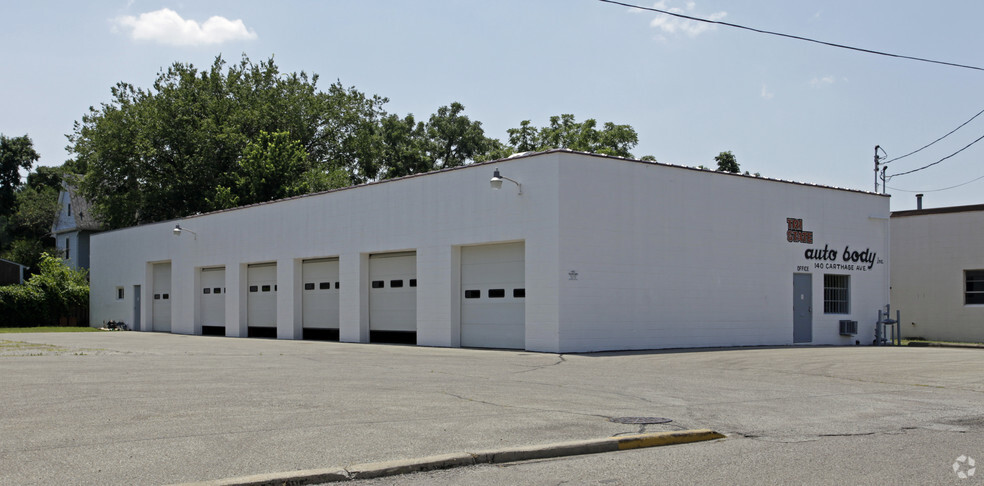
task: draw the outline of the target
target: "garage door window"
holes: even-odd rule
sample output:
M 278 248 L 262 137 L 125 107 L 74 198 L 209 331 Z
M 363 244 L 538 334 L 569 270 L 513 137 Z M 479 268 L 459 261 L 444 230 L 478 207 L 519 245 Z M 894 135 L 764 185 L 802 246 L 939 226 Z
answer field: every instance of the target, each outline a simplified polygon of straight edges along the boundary
M 824 314 L 848 314 L 850 311 L 850 276 L 846 275 L 824 275 Z
M 488 294 L 489 298 L 504 298 L 505 296 L 505 289 L 489 289 Z
M 965 270 L 965 305 L 980 305 L 984 304 L 984 270 Z
M 523 288 L 516 288 L 518 289 L 513 289 L 513 297 L 516 298 L 525 298 L 525 289 Z
M 480 298 L 481 294 L 480 290 L 465 290 L 465 298 L 468 299 L 475 299 Z

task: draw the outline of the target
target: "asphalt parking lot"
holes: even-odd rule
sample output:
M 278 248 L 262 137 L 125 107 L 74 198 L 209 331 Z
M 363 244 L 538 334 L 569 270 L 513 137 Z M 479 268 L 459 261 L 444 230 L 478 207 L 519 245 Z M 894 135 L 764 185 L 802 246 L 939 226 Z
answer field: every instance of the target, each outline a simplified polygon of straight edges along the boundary
M 649 475 L 642 464 L 656 464 L 673 478 L 741 483 L 723 467 L 704 477 L 689 464 L 698 460 L 732 464 L 736 471 L 759 464 L 759 483 L 839 478 L 810 472 L 863 469 L 874 478 L 912 478 L 914 483 L 961 481 L 948 467 L 960 455 L 984 457 L 984 350 L 925 348 L 760 348 L 558 355 L 526 352 L 209 337 L 130 332 L 59 334 L 8 334 L 0 336 L 0 484 L 165 484 L 553 442 L 595 438 L 646 431 L 710 428 L 729 436 L 724 440 L 574 459 L 440 472 L 376 482 L 544 484 L 627 484 Z M 624 425 L 609 419 L 627 416 L 657 416 L 673 419 L 666 425 Z M 798 460 L 808 453 L 810 463 L 792 471 L 778 466 L 799 447 Z M 955 484 L 982 484 L 983 474 Z M 744 453 L 749 462 L 733 460 Z

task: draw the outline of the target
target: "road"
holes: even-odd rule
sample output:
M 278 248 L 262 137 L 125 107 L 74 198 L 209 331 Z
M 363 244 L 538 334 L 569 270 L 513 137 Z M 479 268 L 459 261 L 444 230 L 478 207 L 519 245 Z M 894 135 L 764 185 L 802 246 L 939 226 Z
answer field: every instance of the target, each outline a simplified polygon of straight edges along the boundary
M 209 337 L 129 332 L 66 334 L 9 334 L 0 336 L 0 484 L 164 484 L 581 439 L 647 431 L 710 428 L 729 436 L 719 441 L 498 466 L 482 466 L 375 480 L 379 484 L 632 484 L 651 482 L 731 484 L 825 483 L 830 484 L 983 484 L 984 471 L 963 481 L 950 468 L 960 455 L 984 460 L 984 350 L 930 348 L 792 347 L 557 355 L 516 351 L 453 349 Z M 670 424 L 643 426 L 616 424 L 609 419 L 628 415 L 672 418 Z

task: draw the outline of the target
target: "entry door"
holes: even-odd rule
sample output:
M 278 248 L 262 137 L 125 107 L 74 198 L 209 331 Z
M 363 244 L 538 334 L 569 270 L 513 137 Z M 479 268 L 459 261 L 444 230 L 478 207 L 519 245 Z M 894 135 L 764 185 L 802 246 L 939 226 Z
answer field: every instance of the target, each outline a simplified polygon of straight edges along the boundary
M 133 321 L 133 325 L 132 329 L 136 331 L 141 330 L 141 285 L 133 285 L 134 305 L 133 313 L 134 315 Z
M 152 330 L 159 332 L 171 332 L 171 301 L 170 297 L 171 289 L 171 263 L 159 263 L 153 265 L 153 281 Z
M 793 343 L 807 343 L 812 342 L 812 274 L 794 274 L 794 298 L 793 309 L 794 313 L 793 334 Z

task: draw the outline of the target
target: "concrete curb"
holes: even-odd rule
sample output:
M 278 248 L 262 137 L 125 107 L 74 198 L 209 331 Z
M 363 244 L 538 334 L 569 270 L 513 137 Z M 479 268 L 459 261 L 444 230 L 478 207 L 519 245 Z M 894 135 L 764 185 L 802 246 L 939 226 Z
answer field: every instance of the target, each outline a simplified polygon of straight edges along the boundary
M 412 459 L 360 464 L 343 467 L 282 472 L 183 484 L 177 486 L 294 486 L 384 477 L 425 471 L 483 464 L 496 464 L 528 460 L 610 452 L 639 448 L 653 447 L 719 439 L 726 437 L 712 430 L 700 429 L 672 432 L 661 432 L 518 447 L 472 453 L 467 452 L 438 455 Z

